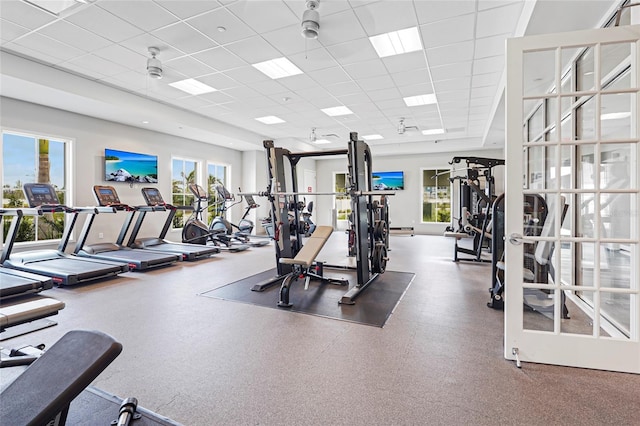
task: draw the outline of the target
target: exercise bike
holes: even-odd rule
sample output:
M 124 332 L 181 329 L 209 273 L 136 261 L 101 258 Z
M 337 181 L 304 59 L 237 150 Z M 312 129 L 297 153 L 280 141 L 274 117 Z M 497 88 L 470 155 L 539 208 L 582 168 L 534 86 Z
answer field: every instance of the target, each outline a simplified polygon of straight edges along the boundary
M 251 209 L 258 207 L 252 197 L 246 210 L 238 225 L 234 224 L 225 218 L 226 211 L 231 207 L 242 202 L 242 198 L 236 202 L 235 196 L 229 192 L 223 184 L 216 184 L 215 188 L 218 195 L 216 204 L 213 206 L 216 210 L 218 214 L 211 222 L 209 226 L 210 231 L 219 238 L 227 239 L 229 243 L 236 241 L 254 247 L 264 246 L 268 244 L 268 240 L 255 241 L 251 240 L 251 233 L 253 229 L 253 222 L 246 217 Z
M 227 225 L 222 221 L 216 222 L 217 217 L 208 226 L 203 220 L 203 213 L 206 208 L 203 204 L 208 202 L 208 196 L 204 188 L 196 184 L 189 184 L 188 188 L 194 194 L 196 201 L 196 205 L 193 212 L 184 225 L 182 233 L 182 241 L 186 243 L 205 244 L 209 241 L 223 250 L 227 250 L 231 252 L 237 252 L 247 250 L 249 246 L 234 240 L 227 234 L 228 230 Z

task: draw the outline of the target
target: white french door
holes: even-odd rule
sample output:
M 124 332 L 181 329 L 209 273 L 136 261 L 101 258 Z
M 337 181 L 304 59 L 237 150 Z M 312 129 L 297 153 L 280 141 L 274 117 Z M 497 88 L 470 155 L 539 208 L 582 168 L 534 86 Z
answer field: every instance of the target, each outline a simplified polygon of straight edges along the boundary
M 509 359 L 588 368 L 640 373 L 640 246 L 639 242 L 640 212 L 639 88 L 640 26 L 621 27 L 509 39 L 507 43 L 506 191 L 505 248 L 505 357 Z

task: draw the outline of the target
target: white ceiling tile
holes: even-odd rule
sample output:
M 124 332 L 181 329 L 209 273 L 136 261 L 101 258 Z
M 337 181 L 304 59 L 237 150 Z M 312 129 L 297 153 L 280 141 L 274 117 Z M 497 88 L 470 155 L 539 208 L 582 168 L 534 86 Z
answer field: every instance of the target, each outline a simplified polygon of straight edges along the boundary
M 375 102 L 366 103 L 354 105 L 352 111 L 360 116 L 372 116 L 376 113 L 381 113 Z
M 225 75 L 229 77 L 238 82 L 246 84 L 254 84 L 254 83 L 266 80 L 270 80 L 270 78 L 250 65 L 223 72 Z
M 12 43 L 34 50 L 39 51 L 48 55 L 65 61 L 85 54 L 85 52 L 72 46 L 69 46 L 58 41 L 42 35 L 38 33 L 31 33 L 19 39 Z
M 345 71 L 354 79 L 368 78 L 387 74 L 387 70 L 383 62 L 379 59 L 374 59 L 362 62 L 355 64 L 350 64 L 344 66 Z
M 220 105 L 211 105 L 205 106 L 199 110 L 200 113 L 211 117 L 218 117 L 227 115 L 231 113 L 231 109 L 225 104 Z
M 336 62 L 325 48 L 320 48 L 318 49 L 310 50 L 305 52 L 296 54 L 289 56 L 289 60 L 299 67 L 303 72 L 307 73 L 314 71 L 339 66 Z
M 487 106 L 476 106 L 474 107 L 470 107 L 469 110 L 469 115 L 468 117 L 470 120 L 474 118 L 472 117 L 480 116 L 480 118 L 486 117 L 488 115 L 489 111 L 489 107 Z
M 293 111 L 297 113 L 305 112 L 310 111 L 317 111 L 321 113 L 316 106 L 307 101 L 304 101 L 300 102 L 296 102 L 288 104 L 287 107 Z
M 95 70 L 89 69 L 77 64 L 69 62 L 66 62 L 58 65 L 58 67 L 62 70 L 82 76 L 84 78 L 92 80 L 100 80 L 108 77 L 107 75 Z
M 489 96 L 487 97 L 478 97 L 474 98 L 469 101 L 469 108 L 474 107 L 481 106 L 488 107 L 492 105 L 494 101 L 494 96 Z
M 456 90 L 471 89 L 471 77 L 464 77 L 462 78 L 458 78 L 447 80 L 441 80 L 437 82 L 434 82 L 436 93 L 449 91 Z
M 4 19 L 0 19 L 0 39 L 4 42 L 9 42 L 20 36 L 25 34 L 30 31 L 25 27 L 18 25 Z
M 478 0 L 478 10 L 480 11 L 493 8 L 498 7 L 504 6 L 512 3 L 516 3 L 521 1 L 523 0 Z
M 380 110 L 385 111 L 391 109 L 395 109 L 404 108 L 407 106 L 406 105 L 402 99 L 391 99 L 387 100 L 381 101 L 376 101 L 375 104 Z
M 158 28 L 177 22 L 179 20 L 174 15 L 150 0 L 123 1 L 117 0 L 100 0 L 96 5 L 123 19 L 128 22 L 145 31 L 152 31 Z
M 365 6 L 359 7 L 354 10 L 360 23 L 367 33 L 368 37 L 407 28 L 417 26 L 418 22 L 415 14 L 413 2 L 407 1 L 394 1 L 392 2 L 375 2 Z
M 347 10 L 332 15 L 320 18 L 320 30 L 318 38 L 321 44 L 325 46 L 329 46 L 363 38 L 367 36 L 356 16 L 352 10 Z
M 304 74 L 297 75 L 286 77 L 278 79 L 281 84 L 290 90 L 295 91 L 308 88 L 315 87 L 317 86 L 317 83 L 308 76 Z
M 113 44 L 104 48 L 94 51 L 93 54 L 106 60 L 114 62 L 135 71 L 142 72 L 146 69 L 146 62 L 148 57 L 136 52 L 134 52 L 117 44 Z
M 378 101 L 392 99 L 396 98 L 400 98 L 401 96 L 400 92 L 395 88 L 391 88 L 389 89 L 375 90 L 371 90 L 367 91 L 367 94 L 372 101 Z
M 467 77 L 472 75 L 472 61 L 462 63 L 450 64 L 431 68 L 431 75 L 434 82 L 442 80 L 446 80 L 454 78 Z
M 300 23 L 300 18 L 280 0 L 273 0 L 251 1 L 243 0 L 231 4 L 227 9 L 252 28 L 259 33 L 273 30 Z
M 328 92 L 325 88 L 318 86 L 308 88 L 299 90 L 295 92 L 290 92 L 286 94 L 280 92 L 278 95 L 279 98 L 286 97 L 290 97 L 293 102 L 297 100 L 303 99 L 310 100 L 308 99 L 331 98 L 333 95 Z M 277 97 L 273 96 L 271 97 L 275 99 Z
M 204 99 L 199 96 L 188 96 L 186 97 L 177 99 L 173 101 L 174 104 L 184 108 L 192 110 L 196 110 L 196 111 L 204 106 L 212 104 L 208 100 Z
M 390 76 L 379 76 L 370 78 L 358 80 L 358 84 L 362 89 L 366 91 L 371 90 L 379 90 L 391 88 L 395 88 L 395 84 Z
M 431 82 L 426 84 L 416 84 L 407 86 L 399 87 L 398 89 L 403 97 L 414 96 L 433 93 L 433 88 Z
M 273 31 L 261 34 L 264 39 L 286 56 L 302 52 L 306 50 L 312 50 L 323 47 L 317 39 L 307 39 L 302 37 L 300 31 L 300 24 L 299 22 L 294 25 L 289 26 Z
M 185 19 L 202 13 L 220 8 L 221 6 L 217 1 L 211 0 L 207 1 L 197 0 L 155 0 L 157 4 L 165 8 L 180 18 Z
M 190 78 L 195 78 L 206 75 L 216 72 L 214 69 L 188 56 L 178 58 L 164 62 L 165 65 L 172 68 L 177 71 L 185 75 Z
M 148 76 L 142 73 L 133 71 L 125 71 L 125 72 L 103 79 L 107 82 L 113 84 L 117 86 L 122 86 L 128 89 L 133 90 L 137 90 L 144 89 L 147 83 Z
M 238 86 L 233 88 L 225 89 L 223 92 L 235 99 L 247 99 L 264 96 L 257 91 L 247 86 Z
M 414 85 L 430 83 L 429 69 L 423 68 L 425 69 L 414 69 L 402 72 L 391 74 L 391 76 L 398 87 L 410 86 Z
M 465 1 L 457 1 L 445 0 L 435 1 L 431 0 L 429 1 L 415 1 L 413 2 L 415 6 L 418 19 L 421 24 L 434 22 L 457 16 L 475 12 L 475 1 L 463 0 Z
M 33 5 L 20 1 L 1 1 L 0 6 L 0 17 L 3 19 L 33 30 L 55 20 L 55 16 L 52 15 Z
M 505 60 L 503 55 L 493 57 L 478 59 L 473 62 L 473 68 L 474 74 L 482 74 L 494 72 L 502 72 L 504 68 L 504 62 Z
M 379 58 L 375 51 L 368 38 L 363 38 L 361 39 L 331 46 L 327 48 L 331 54 L 340 64 L 347 65 L 349 64 Z
M 468 102 L 469 98 L 469 90 L 455 90 L 457 91 L 443 92 L 437 94 L 438 104 L 444 104 L 448 102 L 457 101 L 463 101 L 463 100 Z
M 501 55 L 505 54 L 506 48 L 506 40 L 509 35 L 503 34 L 501 35 L 476 39 L 475 51 L 474 58 L 477 59 L 481 58 Z
M 224 71 L 248 65 L 247 62 L 241 59 L 223 47 L 218 47 L 210 49 L 191 55 L 196 59 L 219 71 Z
M 241 84 L 233 79 L 222 73 L 215 73 L 200 77 L 199 80 L 204 83 L 219 90 L 224 90 L 232 88 L 241 86 Z
M 486 10 L 478 13 L 476 33 L 476 37 L 480 38 L 504 33 L 513 34 L 519 20 L 523 7 L 523 2 L 519 2 L 510 4 L 506 6 Z
M 217 92 L 212 92 L 200 95 L 199 96 L 208 101 L 218 104 L 222 104 L 230 102 L 234 100 L 232 97 L 221 91 L 215 91 Z
M 268 79 L 263 81 L 252 83 L 251 87 L 257 91 L 264 95 L 272 95 L 285 92 L 285 91 L 289 90 L 283 86 L 275 80 Z
M 450 64 L 469 61 L 473 59 L 474 45 L 474 41 L 468 41 L 454 44 L 430 49 L 427 50 L 427 59 L 430 66 L 433 67 Z
M 25 46 L 19 45 L 14 42 L 11 42 L 4 45 L 3 44 L 3 48 L 10 52 L 14 52 L 17 54 L 22 55 L 47 64 L 57 64 L 62 62 L 65 60 L 58 58 L 54 57 L 46 53 L 35 50 Z
M 421 25 L 420 29 L 421 31 L 423 46 L 427 49 L 474 39 L 475 19 L 475 14 L 468 14 L 428 24 Z
M 318 10 L 320 14 L 321 24 L 322 26 L 322 17 L 327 16 L 341 12 L 346 10 L 350 8 L 350 4 L 346 1 L 340 0 L 337 1 L 331 0 L 320 1 L 320 6 Z M 297 17 L 301 18 L 303 13 L 306 9 L 305 1 L 295 0 L 284 0 L 284 2 L 294 13 Z
M 372 103 L 369 97 L 365 93 L 361 92 L 362 93 L 356 93 L 347 95 L 337 96 L 340 102 L 342 102 L 345 106 L 349 106 L 366 103 Z
M 237 41 L 257 34 L 252 29 L 224 8 L 220 8 L 208 13 L 197 16 L 185 21 L 221 45 Z M 225 31 L 219 31 L 217 27 L 224 27 Z
M 427 66 L 424 51 L 419 51 L 385 57 L 381 59 L 389 72 L 392 73 L 404 71 L 410 69 L 426 68 Z
M 495 72 L 493 73 L 481 74 L 477 74 L 473 76 L 472 81 L 472 87 L 494 86 L 499 83 L 502 76 L 502 72 Z
M 327 85 L 334 84 L 347 81 L 351 81 L 350 76 L 346 73 L 342 67 L 333 67 L 316 71 L 312 71 L 307 74 L 318 83 L 323 85 Z
M 264 61 L 281 57 L 280 53 L 267 42 L 258 35 L 235 42 L 231 43 L 225 45 L 225 48 L 242 59 L 251 64 L 262 62 Z
M 108 76 L 112 76 L 126 72 L 128 69 L 114 62 L 106 60 L 95 55 L 89 54 L 71 60 L 62 64 L 63 67 L 76 66 L 92 71 L 94 73 L 98 73 L 106 77 Z
M 213 41 L 188 25 L 182 22 L 180 22 L 173 25 L 167 26 L 152 32 L 153 35 L 185 53 L 194 53 L 217 46 L 217 44 Z
M 67 18 L 67 20 L 87 30 L 95 33 L 114 42 L 120 42 L 139 35 L 143 33 L 144 31 L 117 17 L 103 9 L 93 5 L 79 11 Z M 96 25 L 99 21 L 100 25 Z
M 340 96 L 357 93 L 363 92 L 359 85 L 355 82 L 350 81 L 348 82 L 344 82 L 332 85 L 326 86 L 326 90 L 333 96 Z
M 138 36 L 131 38 L 119 43 L 122 46 L 132 51 L 143 55 L 147 58 L 151 56 L 148 51 L 148 47 L 157 47 L 159 50 L 157 57 L 161 62 L 167 61 L 184 55 L 184 53 L 149 33 L 145 33 Z
M 487 86 L 483 87 L 473 88 L 471 90 L 471 98 L 479 98 L 491 96 L 495 94 L 496 92 L 496 87 L 494 86 Z
M 112 42 L 102 37 L 66 21 L 57 21 L 43 28 L 39 32 L 42 34 L 87 52 L 92 52 L 95 50 L 103 48 L 112 44 Z

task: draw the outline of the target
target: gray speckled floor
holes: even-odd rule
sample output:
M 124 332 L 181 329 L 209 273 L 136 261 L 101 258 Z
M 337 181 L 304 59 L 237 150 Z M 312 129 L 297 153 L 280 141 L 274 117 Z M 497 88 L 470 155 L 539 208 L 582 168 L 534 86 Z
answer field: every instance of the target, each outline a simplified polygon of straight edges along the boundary
M 120 397 L 136 396 L 142 406 L 188 425 L 285 425 L 494 424 L 635 425 L 640 417 L 640 376 L 526 363 L 521 370 L 502 357 L 503 313 L 487 308 L 490 268 L 488 264 L 452 263 L 453 241 L 437 236 L 392 236 L 389 270 L 416 272 L 416 277 L 383 329 L 199 296 L 199 294 L 274 266 L 273 247 L 254 248 L 243 253 L 221 253 L 214 258 L 144 273 L 129 273 L 117 279 L 83 286 L 49 290 L 48 294 L 64 301 L 68 306 L 57 316 L 58 326 L 3 342 L 4 347 L 43 342 L 50 345 L 72 328 L 99 329 L 112 335 L 125 345 L 122 354 L 93 384 Z M 335 233 L 319 257 L 330 263 L 347 263 L 344 236 Z

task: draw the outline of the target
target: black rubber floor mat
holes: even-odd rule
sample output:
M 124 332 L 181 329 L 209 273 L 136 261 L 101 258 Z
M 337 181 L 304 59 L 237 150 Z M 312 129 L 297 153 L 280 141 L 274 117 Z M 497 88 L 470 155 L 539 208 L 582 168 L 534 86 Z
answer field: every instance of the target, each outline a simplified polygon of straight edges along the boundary
M 388 271 L 381 275 L 360 294 L 356 301 L 355 305 L 345 305 L 337 303 L 347 291 L 347 286 L 322 283 L 318 281 L 311 280 L 308 290 L 304 291 L 304 280 L 299 280 L 293 283 L 290 290 L 290 301 L 294 306 L 290 308 L 278 308 L 280 282 L 261 292 L 250 291 L 253 285 L 276 275 L 275 269 L 269 270 L 203 293 L 202 296 L 257 305 L 271 308 L 315 315 L 374 326 L 382 328 L 412 281 L 415 273 Z M 343 277 L 348 279 L 351 287 L 356 284 L 356 276 L 355 271 L 347 270 L 337 270 L 325 268 L 325 275 L 332 277 Z

